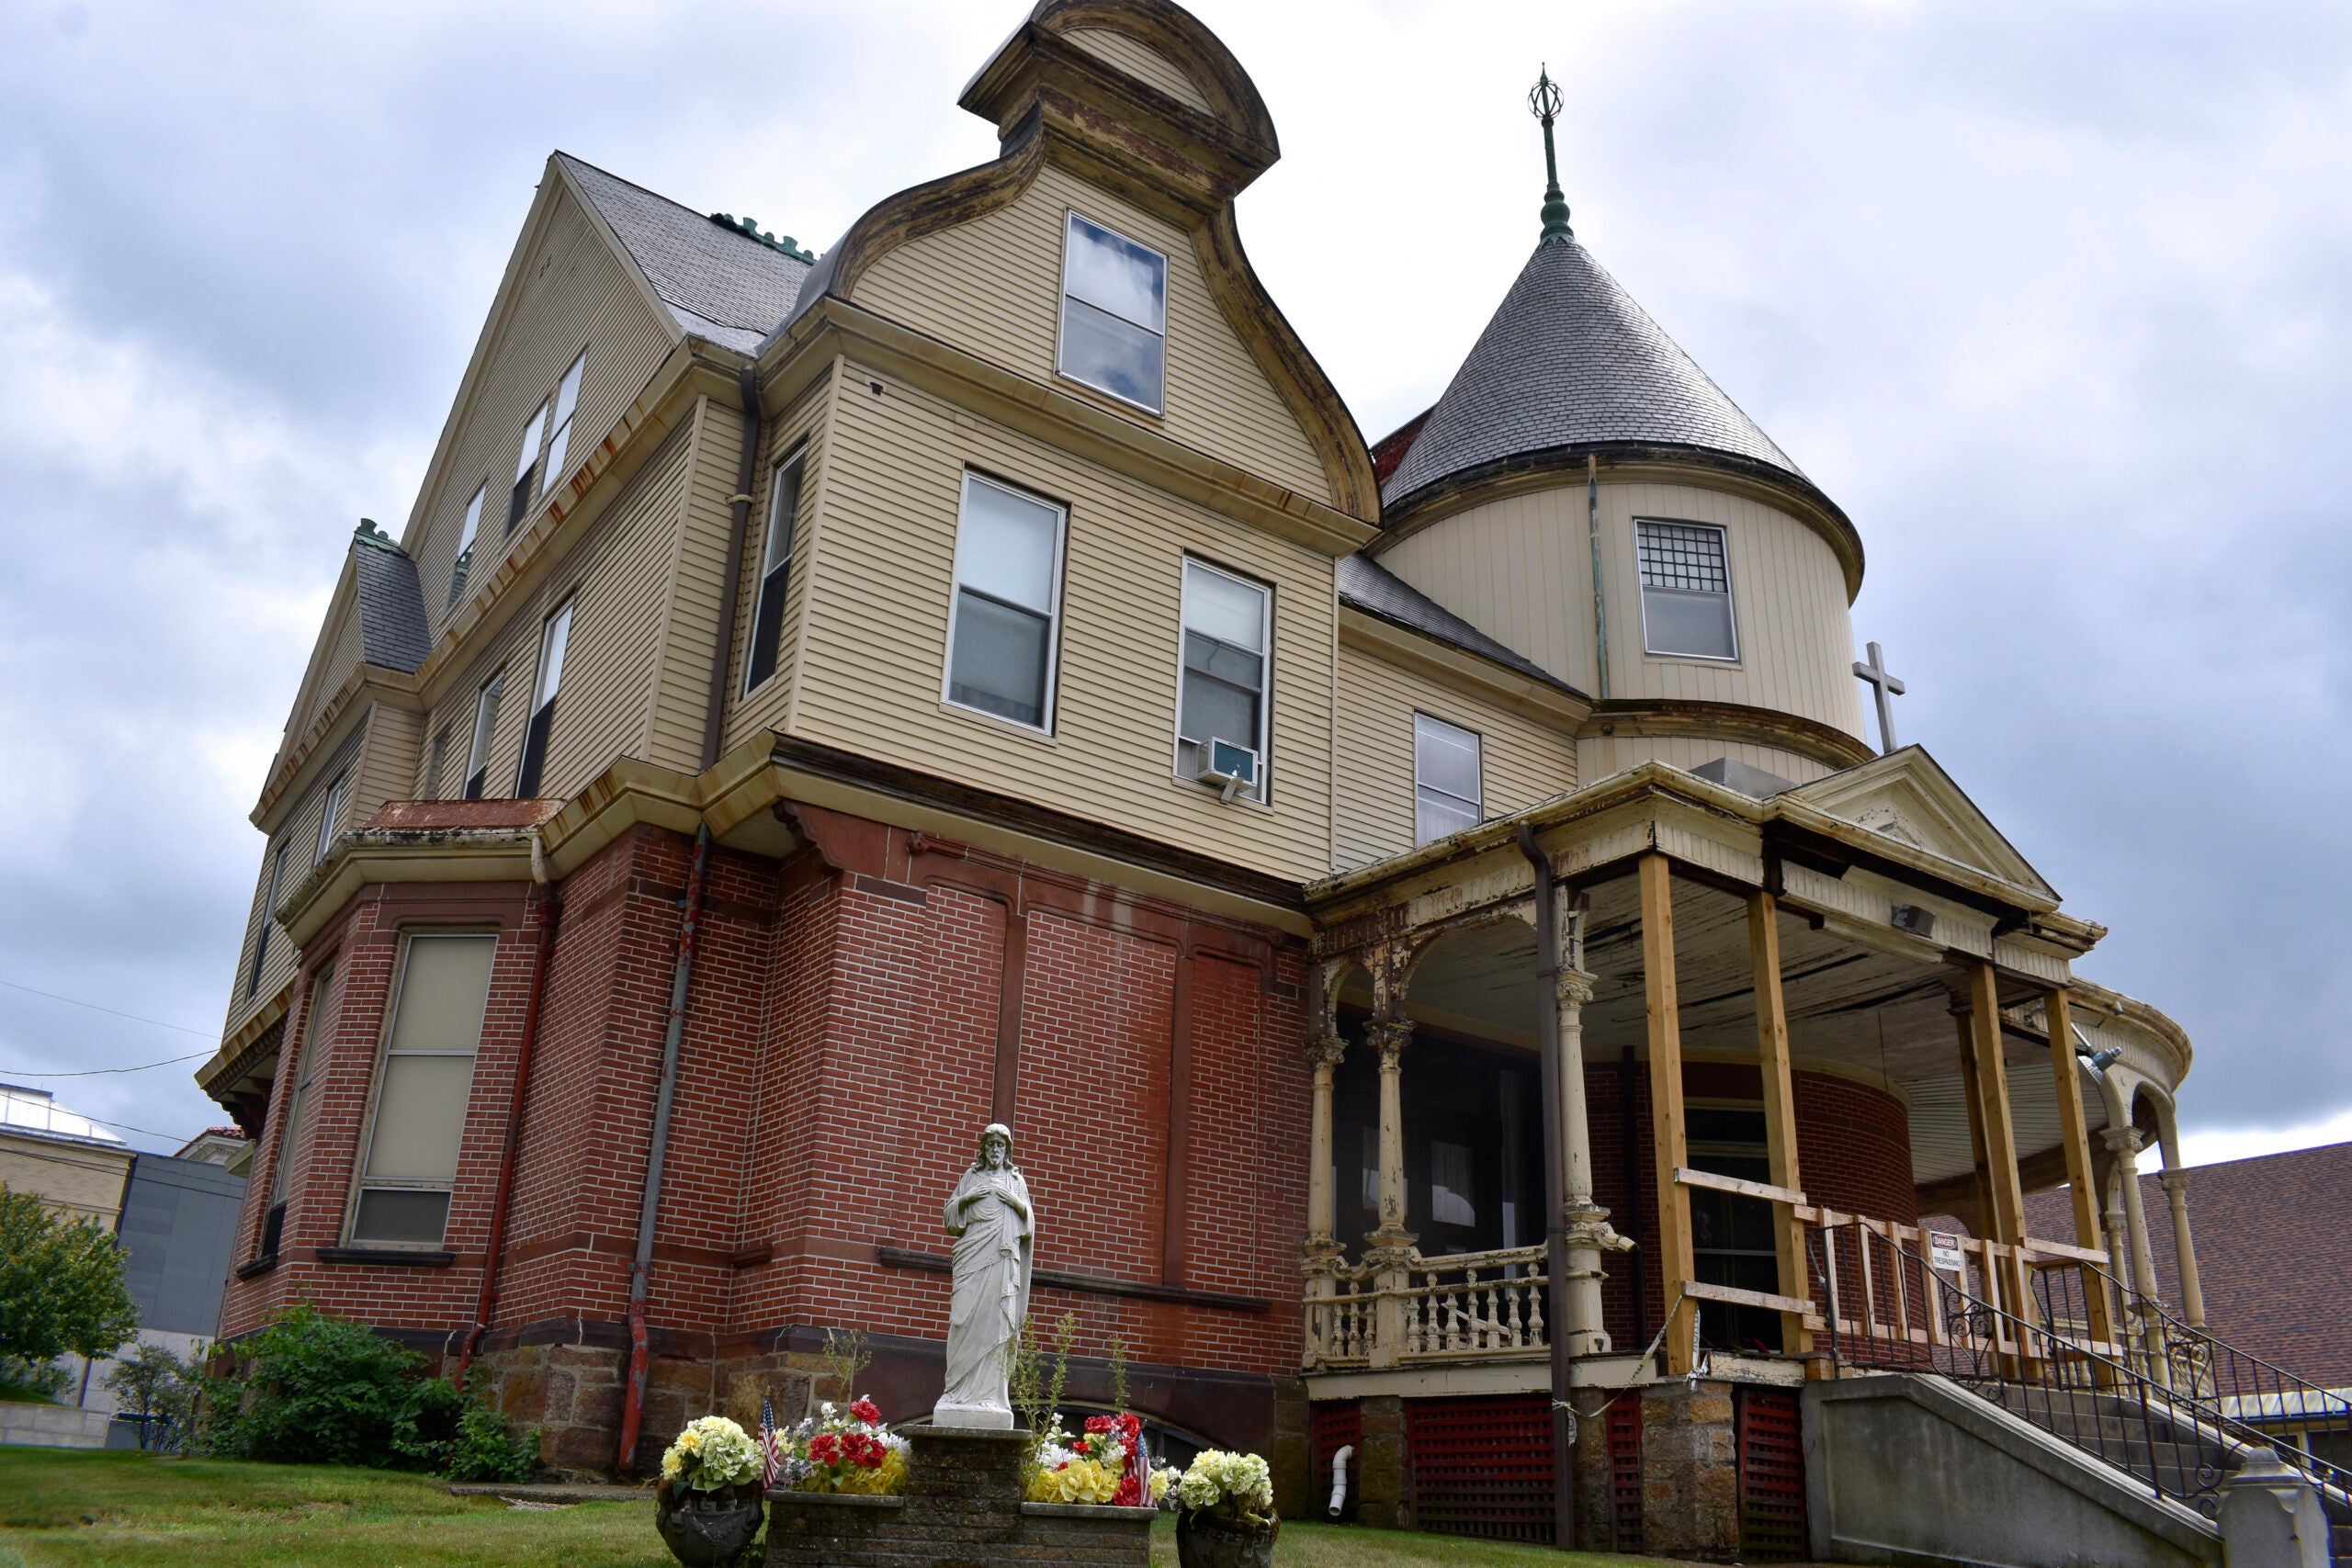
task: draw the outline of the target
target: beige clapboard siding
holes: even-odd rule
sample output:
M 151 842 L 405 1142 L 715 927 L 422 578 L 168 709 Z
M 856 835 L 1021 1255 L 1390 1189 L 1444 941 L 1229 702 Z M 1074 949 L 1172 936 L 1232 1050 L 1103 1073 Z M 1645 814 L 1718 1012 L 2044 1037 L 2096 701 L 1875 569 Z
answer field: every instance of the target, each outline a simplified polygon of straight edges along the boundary
M 833 416 L 794 734 L 1035 802 L 1274 874 L 1312 877 L 1329 867 L 1330 655 L 1337 606 L 1329 558 L 1067 456 L 889 381 L 879 399 L 864 390 L 871 373 L 850 366 Z M 1056 733 L 1051 739 L 944 705 L 942 691 L 959 498 L 967 463 L 1069 505 Z M 1181 566 L 1187 549 L 1276 587 L 1270 807 L 1220 805 L 1212 793 L 1173 776 Z
M 1414 848 L 1416 795 L 1414 716 L 1420 712 L 1480 734 L 1482 810 L 1487 818 L 1502 818 L 1577 785 L 1577 750 L 1572 736 L 1522 716 L 1489 699 L 1409 670 L 1343 639 L 1338 652 L 1337 806 L 1332 869 L 1344 872 Z
M 310 786 L 266 842 L 256 876 L 224 1022 L 224 1034 L 233 1031 L 293 977 L 297 955 L 282 930 L 274 931 L 258 985 L 248 998 L 247 985 L 262 922 L 270 917 L 266 906 L 271 865 L 282 846 L 292 845 L 278 894 L 280 902 L 313 866 L 328 785 L 355 768 L 368 737 L 364 727 L 340 745 L 327 764 L 316 773 Z M 352 814 L 351 791 L 346 789 L 338 831 L 363 818 Z
M 910 242 L 880 257 L 854 285 L 853 301 L 1036 380 L 1076 388 L 1055 378 L 1065 212 L 1073 209 L 1167 254 L 1170 260 L 1165 418 L 1133 415 L 1175 440 L 1319 500 L 1331 500 L 1329 485 L 1305 432 L 1211 297 L 1189 234 L 1048 163 L 1025 192 L 1006 207 L 965 223 Z
M 516 612 L 532 628 L 518 650 L 531 684 L 536 682 L 540 625 L 569 599 L 573 611 L 555 715 L 538 793 L 544 798 L 565 798 L 580 790 L 622 756 L 643 756 L 652 703 L 657 648 L 673 568 L 691 446 L 691 425 L 674 433 L 537 592 L 528 610 Z M 528 705 L 528 695 L 516 717 L 517 752 Z M 695 695 L 695 747 L 699 748 L 699 694 Z
M 281 741 L 280 759 L 285 755 L 285 748 L 300 743 L 361 661 L 364 637 L 357 609 L 348 593 L 338 593 L 331 604 L 329 616 L 322 627 L 322 654 L 316 656 L 297 699 L 299 705 Z
M 817 512 L 824 471 L 823 432 L 835 385 L 832 377 L 821 377 L 763 432 L 763 455 L 754 484 L 742 579 L 736 605 L 728 690 L 730 707 L 722 750 L 731 750 L 761 730 L 785 728 L 792 690 L 798 674 L 799 629 L 806 616 L 809 570 L 820 530 Z M 786 603 L 775 672 L 753 691 L 744 692 L 749 647 L 760 583 L 769 508 L 778 464 L 797 451 L 803 452 L 803 479 L 796 517 L 795 553 L 786 581 Z
M 1692 486 L 1603 482 L 1600 493 L 1611 652 L 1609 694 L 1612 698 L 1657 697 L 1738 703 L 1802 715 L 1860 737 L 1861 705 L 1850 671 L 1852 639 L 1844 578 L 1830 547 L 1796 519 L 1757 501 Z M 1578 483 L 1475 506 L 1411 535 L 1380 555 L 1381 563 L 1456 613 L 1581 690 L 1597 694 L 1586 490 Z M 1634 523 L 1636 517 L 1717 524 L 1726 528 L 1740 660 L 1735 664 L 1650 658 L 1643 652 Z
M 733 493 L 744 432 L 743 415 L 705 398 L 698 403 L 684 451 L 681 504 L 662 596 L 666 608 L 657 632 L 650 711 L 641 758 L 687 773 L 700 770 L 712 664 L 718 650 L 726 558 L 731 535 Z
M 379 703 L 371 705 L 361 748 L 352 770 L 344 826 L 352 828 L 365 822 L 388 801 L 410 798 L 420 761 L 424 715 L 418 711 L 391 707 Z
M 1173 62 L 1148 46 L 1117 32 L 1101 28 L 1079 28 L 1063 35 L 1069 43 L 1202 113 L 1213 113 L 1212 105 L 1197 85 Z
M 438 632 L 447 624 L 449 585 L 466 507 L 486 479 L 488 491 L 468 583 L 470 592 L 488 580 L 509 543 L 503 531 L 520 449 L 521 430 L 583 347 L 588 350 L 566 464 L 571 469 L 584 462 L 646 385 L 674 340 L 673 325 L 656 313 L 569 192 L 560 190 L 543 232 L 523 267 L 519 297 L 492 345 L 468 406 L 459 409 L 431 491 L 422 498 L 404 546 L 417 561 L 429 624 Z
M 1837 770 L 1809 756 L 1772 747 L 1698 737 L 1623 735 L 1585 737 L 1578 744 L 1579 778 L 1591 783 L 1652 760 L 1688 771 L 1727 756 L 1799 784 L 1809 783 Z
M 541 629 L 535 601 L 508 618 L 435 708 L 426 726 L 427 735 L 438 733 L 446 727 L 449 739 L 435 793 L 443 799 L 462 796 L 479 693 L 491 677 L 503 668 L 506 676 L 490 749 L 486 795 L 495 797 L 512 793 Z

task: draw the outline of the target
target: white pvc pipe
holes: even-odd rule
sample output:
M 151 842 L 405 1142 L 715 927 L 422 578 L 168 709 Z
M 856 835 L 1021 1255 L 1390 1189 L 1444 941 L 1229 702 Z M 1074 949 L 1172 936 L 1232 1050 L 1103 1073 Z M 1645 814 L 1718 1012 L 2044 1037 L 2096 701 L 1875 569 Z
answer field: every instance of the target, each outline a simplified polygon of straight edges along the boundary
M 1339 1449 L 1332 1458 L 1332 1489 L 1328 1507 L 1328 1516 L 1335 1520 L 1340 1517 L 1346 1500 L 1347 1489 L 1347 1466 L 1353 1451 L 1352 1445 L 1345 1445 Z

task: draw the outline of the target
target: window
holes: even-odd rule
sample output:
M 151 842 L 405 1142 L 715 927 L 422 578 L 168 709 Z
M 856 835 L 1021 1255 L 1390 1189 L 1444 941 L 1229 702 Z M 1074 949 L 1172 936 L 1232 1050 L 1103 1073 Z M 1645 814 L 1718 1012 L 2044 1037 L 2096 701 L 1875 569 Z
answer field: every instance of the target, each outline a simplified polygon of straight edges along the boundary
M 1474 732 L 1417 712 L 1415 717 L 1416 845 L 1422 845 L 1478 824 L 1483 818 L 1481 775 L 1481 737 Z
M 1711 525 L 1636 520 L 1645 650 L 1654 655 L 1732 660 L 1738 657 L 1728 578 L 1725 530 Z
M 490 758 L 499 705 L 503 691 L 503 668 L 480 688 L 467 765 L 467 773 L 463 794 L 466 799 L 480 799 L 485 793 Z
M 527 421 L 522 432 L 516 476 L 511 492 L 504 531 L 509 535 L 526 512 L 536 492 L 536 475 L 540 450 L 547 427 L 549 406 L 544 402 Z
M 1067 220 L 1058 373 L 1156 413 L 1163 410 L 1167 260 L 1165 256 L 1071 211 Z
M 1476 1185 L 1473 1171 L 1472 1151 L 1467 1145 L 1436 1139 L 1430 1143 L 1430 1215 L 1434 1224 L 1476 1227 L 1477 1220 L 1475 1198 Z
M 1761 1199 L 1696 1188 L 1690 1194 L 1694 1273 L 1702 1281 L 1750 1291 L 1778 1292 L 1779 1280 L 1772 1204 Z M 1689 1164 L 1695 1169 L 1760 1183 L 1770 1179 L 1764 1114 L 1756 1105 L 1687 1104 L 1685 1120 Z M 1781 1348 L 1780 1314 L 1768 1309 L 1702 1301 L 1700 1304 L 1701 1335 L 1706 1344 L 1742 1350 Z
M 1267 696 L 1272 590 L 1197 560 L 1185 560 L 1182 593 L 1182 667 L 1176 769 L 1182 778 L 1196 778 L 1205 744 L 1214 739 L 1250 748 L 1261 757 L 1257 782 L 1240 793 L 1262 801 L 1267 790 Z
M 517 774 L 515 796 L 522 799 L 536 798 L 540 783 L 567 645 L 572 605 L 569 600 L 545 622 L 537 685 Z
M 327 998 L 334 966 L 323 965 L 313 980 L 304 1021 L 304 1031 L 292 1068 L 299 1076 L 280 1116 L 277 1146 L 272 1171 L 269 1202 L 257 1257 L 274 1258 L 279 1251 L 290 1185 L 290 1169 L 300 1129 L 303 1110 L 310 1098 L 321 1033 L 320 1017 Z
M 569 443 L 584 363 L 584 351 L 566 370 L 554 396 L 547 453 L 541 470 L 543 486 L 551 486 L 565 479 Z
M 317 840 L 314 852 L 314 865 L 323 862 L 339 830 L 347 775 L 339 775 L 329 786 L 324 799 Z
M 282 843 L 270 860 L 267 886 L 261 909 L 253 961 L 245 993 L 248 1001 L 256 995 L 267 953 L 287 857 L 293 846 Z
M 744 689 L 747 693 L 771 677 L 775 668 L 792 554 L 803 465 L 802 455 L 797 453 L 775 468 Z
M 1066 513 L 1061 508 L 967 471 L 959 525 L 956 591 L 952 606 L 946 700 L 1039 729 L 1051 729 L 1062 541 Z
M 475 492 L 468 505 L 445 604 L 445 615 L 454 606 L 462 592 L 469 572 L 470 558 L 486 495 L 486 481 Z
M 496 937 L 489 934 L 418 934 L 408 937 L 389 1031 L 352 1227 L 353 1242 L 437 1247 L 442 1243 L 484 1011 Z

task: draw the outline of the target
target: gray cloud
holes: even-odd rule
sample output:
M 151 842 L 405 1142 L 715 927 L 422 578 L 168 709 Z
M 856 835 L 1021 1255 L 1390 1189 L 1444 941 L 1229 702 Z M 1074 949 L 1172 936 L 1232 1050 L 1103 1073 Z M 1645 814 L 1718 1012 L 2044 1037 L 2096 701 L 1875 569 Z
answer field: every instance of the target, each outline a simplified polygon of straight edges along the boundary
M 2115 929 L 2086 969 L 2180 1018 L 2200 1048 L 2184 1113 L 2194 1126 L 2296 1126 L 2352 1108 L 2340 895 L 2352 858 L 2343 811 L 2352 557 L 2332 462 L 2352 410 L 2352 229 L 2341 174 L 2352 151 L 2352 18 L 2337 7 L 1497 5 L 1199 6 L 1255 74 L 1281 127 L 1286 158 L 1241 204 L 1259 270 L 1375 438 L 1433 400 L 1532 244 L 1542 164 L 1522 96 L 1539 60 L 1565 85 L 1562 167 L 1580 238 L 1859 522 L 1871 554 L 1856 624 L 1914 683 L 1897 722 L 1935 751 L 2081 912 Z M 355 516 L 402 523 L 548 150 L 558 145 L 697 206 L 746 212 L 819 248 L 882 194 L 990 155 L 993 135 L 952 101 L 1019 6 L 743 4 L 727 6 L 22 6 L 0 14 L 0 977 L 201 1028 L 219 1020 L 260 845 L 245 822 Z M 187 1037 L 0 989 L 0 1067 L 72 1069 L 173 1055 Z M 219 1116 L 176 1070 L 56 1084 L 92 1113 L 180 1134 Z

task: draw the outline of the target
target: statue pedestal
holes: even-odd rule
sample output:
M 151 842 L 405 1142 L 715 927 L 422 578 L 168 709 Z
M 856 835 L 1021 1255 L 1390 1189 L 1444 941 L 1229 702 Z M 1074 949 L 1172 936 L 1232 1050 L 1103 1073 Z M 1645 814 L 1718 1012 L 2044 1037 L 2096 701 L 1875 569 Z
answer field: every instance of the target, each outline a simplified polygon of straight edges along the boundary
M 772 1568 L 946 1568 L 985 1562 L 992 1568 L 1078 1562 L 1123 1568 L 1146 1568 L 1153 1509 L 1023 1503 L 1020 1473 L 1027 1431 L 915 1426 L 906 1430 L 912 1448 L 906 1495 L 888 1498 L 771 1491 L 765 1562 Z

